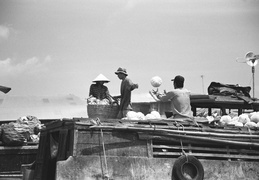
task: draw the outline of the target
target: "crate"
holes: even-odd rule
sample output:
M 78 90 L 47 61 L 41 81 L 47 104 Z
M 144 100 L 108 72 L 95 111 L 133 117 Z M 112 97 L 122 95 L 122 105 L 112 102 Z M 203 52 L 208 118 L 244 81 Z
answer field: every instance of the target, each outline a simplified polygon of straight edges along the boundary
M 119 106 L 115 105 L 109 105 L 93 104 L 88 104 L 87 106 L 87 110 L 88 116 L 89 118 L 93 118 L 108 119 L 115 119 L 117 117 L 119 110 Z

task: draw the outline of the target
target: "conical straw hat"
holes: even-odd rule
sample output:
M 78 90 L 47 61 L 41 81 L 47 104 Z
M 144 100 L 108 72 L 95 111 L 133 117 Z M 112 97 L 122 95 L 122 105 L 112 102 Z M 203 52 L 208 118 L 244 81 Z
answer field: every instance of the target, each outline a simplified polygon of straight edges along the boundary
M 108 78 L 106 78 L 103 74 L 99 74 L 93 81 L 94 82 L 101 81 L 106 82 L 110 82 Z

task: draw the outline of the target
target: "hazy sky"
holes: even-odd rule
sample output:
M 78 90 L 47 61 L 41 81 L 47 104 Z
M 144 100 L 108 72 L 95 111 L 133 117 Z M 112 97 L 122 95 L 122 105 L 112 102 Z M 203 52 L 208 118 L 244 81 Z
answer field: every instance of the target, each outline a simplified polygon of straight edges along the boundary
M 235 62 L 237 57 L 244 57 L 249 50 L 259 55 L 259 0 L 38 0 L 0 0 L 0 85 L 11 87 L 10 95 L 42 95 L 73 94 L 83 98 L 88 97 L 89 89 L 93 79 L 102 72 L 111 82 L 106 84 L 112 95 L 118 95 L 121 82 L 114 73 L 120 67 L 126 68 L 130 79 L 134 82 L 139 84 L 139 89 L 133 91 L 133 100 L 143 97 L 150 97 L 148 92 L 152 87 L 149 80 L 154 76 L 160 76 L 163 81 L 160 91 L 172 89 L 171 79 L 176 75 L 181 74 L 186 78 L 185 86 L 193 93 L 207 93 L 207 88 L 212 81 L 230 84 L 239 84 L 243 86 L 252 86 L 252 78 L 251 67 L 244 63 Z M 255 73 L 256 97 L 259 97 L 259 68 L 257 65 Z M 203 81 L 200 75 L 204 76 Z

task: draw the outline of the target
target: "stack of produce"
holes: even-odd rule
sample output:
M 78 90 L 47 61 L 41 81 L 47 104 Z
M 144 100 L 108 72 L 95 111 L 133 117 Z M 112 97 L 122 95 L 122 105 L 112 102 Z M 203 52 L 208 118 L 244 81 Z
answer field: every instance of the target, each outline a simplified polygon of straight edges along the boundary
M 126 120 L 147 120 L 154 119 L 158 120 L 161 119 L 161 116 L 159 112 L 154 110 L 149 113 L 145 115 L 141 112 L 129 111 L 126 116 L 127 117 L 122 119 Z
M 224 115 L 220 117 L 219 124 L 221 126 L 228 126 L 243 127 L 247 127 L 251 129 L 259 129 L 259 112 L 251 112 L 253 113 L 246 114 L 244 113 L 238 116 L 233 116 L 233 117 L 230 115 Z M 213 121 L 214 119 L 215 118 L 208 117 L 209 119 Z
M 94 97 L 91 97 L 87 99 L 87 103 L 91 105 L 97 105 L 95 104 L 104 105 L 109 105 L 110 103 L 108 99 L 105 99 L 101 100 Z

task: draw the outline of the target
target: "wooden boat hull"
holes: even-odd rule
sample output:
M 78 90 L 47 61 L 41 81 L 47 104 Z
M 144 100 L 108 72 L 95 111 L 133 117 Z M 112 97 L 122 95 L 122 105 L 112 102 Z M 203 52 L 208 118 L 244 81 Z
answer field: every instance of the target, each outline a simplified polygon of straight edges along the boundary
M 226 145 L 214 144 L 210 142 L 195 143 L 180 141 L 182 140 L 170 137 L 162 139 L 155 133 L 160 130 L 154 129 L 145 136 L 143 134 L 143 130 L 149 130 L 145 125 L 133 124 L 134 127 L 144 126 L 145 128 L 137 130 L 131 127 L 133 125 L 126 122 L 120 123 L 118 120 L 108 123 L 108 125 L 94 126 L 88 122 L 77 122 L 73 121 L 62 121 L 54 123 L 46 128 L 41 134 L 41 138 L 39 148 L 39 153 L 36 162 L 35 176 L 34 179 L 81 180 L 92 180 L 105 179 L 119 180 L 123 179 L 136 180 L 143 180 L 147 179 L 151 180 L 164 179 L 162 180 L 172 179 L 172 173 L 173 167 L 177 159 L 184 152 L 188 155 L 194 155 L 201 163 L 204 170 L 204 179 L 209 180 L 232 180 L 241 179 L 258 180 L 259 174 L 259 158 L 257 142 L 253 143 L 254 147 L 247 147 L 243 145 L 238 148 Z M 59 134 L 58 143 L 59 141 L 57 157 L 51 160 L 50 149 L 51 145 L 49 140 L 50 134 Z M 249 131 L 252 136 L 253 132 Z M 254 132 L 255 135 L 259 132 Z
M 96 156 L 95 157 L 83 156 L 78 156 L 74 157 L 70 156 L 66 161 L 57 161 L 57 169 L 56 173 L 57 180 L 69 180 L 73 179 L 80 180 L 93 180 L 102 179 L 107 172 L 109 176 L 109 179 L 118 180 L 156 180 L 160 179 L 167 180 L 171 180 L 172 173 L 172 169 L 175 162 L 176 158 L 163 158 L 131 157 L 107 157 L 108 170 L 106 173 L 104 158 Z M 259 162 L 255 162 L 218 160 L 200 160 L 204 168 L 204 180 L 227 180 L 225 179 L 232 180 L 242 179 L 257 180 L 259 176 Z

